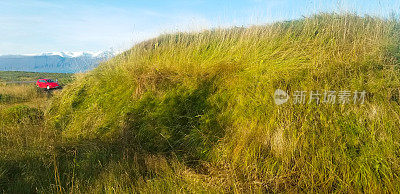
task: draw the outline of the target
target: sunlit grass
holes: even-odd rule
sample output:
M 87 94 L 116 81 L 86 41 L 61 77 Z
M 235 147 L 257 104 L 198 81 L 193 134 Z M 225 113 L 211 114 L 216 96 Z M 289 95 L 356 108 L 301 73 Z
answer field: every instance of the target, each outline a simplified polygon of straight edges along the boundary
M 51 134 L 52 148 L 45 155 L 52 155 L 45 161 L 53 171 L 46 176 L 50 182 L 31 183 L 31 189 L 36 188 L 40 191 L 85 192 L 232 192 L 364 192 L 373 193 L 400 191 L 400 152 L 399 87 L 400 25 L 398 19 L 385 19 L 352 15 L 320 14 L 302 19 L 246 28 L 217 29 L 194 33 L 167 34 L 139 44 L 88 73 L 81 75 L 54 98 L 53 102 L 45 114 L 45 130 Z M 280 107 L 274 104 L 272 96 L 277 87 L 290 92 L 297 90 L 364 90 L 368 92 L 368 97 L 364 105 L 302 105 L 286 104 Z

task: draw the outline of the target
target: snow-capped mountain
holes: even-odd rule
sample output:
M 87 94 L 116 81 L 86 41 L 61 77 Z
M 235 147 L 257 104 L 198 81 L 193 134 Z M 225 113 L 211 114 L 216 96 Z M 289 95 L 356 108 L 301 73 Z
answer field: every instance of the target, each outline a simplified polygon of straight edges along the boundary
M 65 73 L 69 73 L 84 72 L 91 69 L 95 68 L 100 62 L 107 60 L 113 57 L 120 52 L 111 51 L 95 52 L 50 52 L 34 54 L 8 55 L 0 55 L 0 71 L 23 71 L 44 72 Z

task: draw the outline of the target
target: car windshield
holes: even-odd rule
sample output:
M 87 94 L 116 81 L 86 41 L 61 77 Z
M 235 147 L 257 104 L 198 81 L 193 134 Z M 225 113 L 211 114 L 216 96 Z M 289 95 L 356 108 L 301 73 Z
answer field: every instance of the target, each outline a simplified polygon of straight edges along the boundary
M 49 79 L 46 80 L 47 83 L 50 83 L 55 82 L 53 80 Z

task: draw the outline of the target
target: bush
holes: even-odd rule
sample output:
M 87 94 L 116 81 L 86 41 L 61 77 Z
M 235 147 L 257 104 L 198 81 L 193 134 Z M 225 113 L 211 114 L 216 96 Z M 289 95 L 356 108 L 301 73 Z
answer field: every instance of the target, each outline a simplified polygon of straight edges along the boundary
M 3 122 L 7 123 L 18 124 L 37 124 L 43 122 L 44 117 L 44 113 L 40 110 L 36 108 L 32 108 L 28 106 L 24 105 L 17 105 L 6 109 L 2 111 L 3 118 Z

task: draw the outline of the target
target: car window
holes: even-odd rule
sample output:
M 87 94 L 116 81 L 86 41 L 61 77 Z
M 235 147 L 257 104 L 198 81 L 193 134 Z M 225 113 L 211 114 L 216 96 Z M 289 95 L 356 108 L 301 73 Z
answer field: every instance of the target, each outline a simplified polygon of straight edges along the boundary
M 43 80 L 39 80 L 40 83 L 47 83 Z
M 53 80 L 49 79 L 45 80 L 49 83 L 55 82 Z

